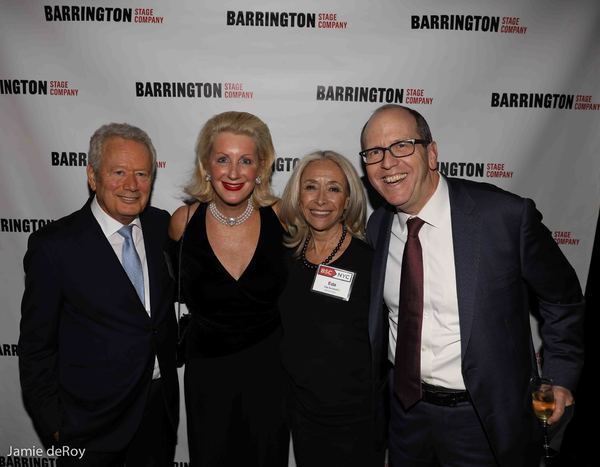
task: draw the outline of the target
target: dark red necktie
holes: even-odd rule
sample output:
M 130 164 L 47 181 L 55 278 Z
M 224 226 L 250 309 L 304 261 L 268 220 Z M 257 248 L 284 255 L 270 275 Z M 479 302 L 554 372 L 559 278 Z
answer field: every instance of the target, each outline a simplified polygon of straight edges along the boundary
M 407 221 L 408 233 L 403 255 L 401 274 L 400 292 L 394 376 L 394 390 L 406 410 L 422 398 L 420 370 L 422 315 L 423 315 L 423 269 L 422 250 L 418 235 L 424 221 L 415 216 Z

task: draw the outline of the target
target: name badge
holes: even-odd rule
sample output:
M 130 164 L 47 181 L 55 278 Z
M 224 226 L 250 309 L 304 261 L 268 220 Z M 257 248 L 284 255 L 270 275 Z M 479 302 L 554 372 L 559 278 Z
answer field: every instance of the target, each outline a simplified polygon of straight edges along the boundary
M 314 292 L 327 295 L 346 301 L 348 301 L 350 297 L 353 284 L 356 274 L 355 272 L 345 270 L 325 265 L 319 265 L 317 269 L 311 290 Z

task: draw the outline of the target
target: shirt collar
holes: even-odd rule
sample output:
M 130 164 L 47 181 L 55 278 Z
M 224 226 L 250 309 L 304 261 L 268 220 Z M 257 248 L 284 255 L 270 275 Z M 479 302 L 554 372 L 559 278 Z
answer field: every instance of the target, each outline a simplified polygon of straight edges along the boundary
M 402 231 L 406 230 L 406 221 L 412 217 L 418 217 L 427 223 L 435 227 L 439 226 L 443 217 L 443 215 L 448 205 L 449 196 L 448 185 L 445 177 L 440 175 L 436 189 L 430 198 L 418 214 L 412 215 L 399 211 L 398 212 L 398 217 Z
M 99 224 L 104 235 L 109 238 L 117 232 L 124 225 L 112 217 L 103 210 L 99 204 L 95 195 L 90 206 L 93 215 Z M 130 225 L 134 225 L 141 229 L 141 223 L 138 215 L 131 223 Z

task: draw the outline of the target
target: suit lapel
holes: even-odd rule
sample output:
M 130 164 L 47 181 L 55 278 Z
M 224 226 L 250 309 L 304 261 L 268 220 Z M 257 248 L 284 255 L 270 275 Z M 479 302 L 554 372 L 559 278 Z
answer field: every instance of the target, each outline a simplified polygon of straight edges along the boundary
M 96 279 L 108 284 L 111 290 L 122 290 L 126 289 L 133 302 L 139 304 L 135 311 L 141 311 L 146 316 L 148 315 L 139 299 L 135 289 L 117 256 L 91 211 L 90 205 L 91 199 L 89 200 L 80 212 L 80 216 L 78 221 L 77 236 L 76 240 L 81 247 L 81 250 L 91 268 L 101 276 Z M 150 270 L 150 262 L 148 266 Z M 148 253 L 147 245 L 146 249 Z
M 474 315 L 476 310 L 475 303 L 480 261 L 481 239 L 481 222 L 473 200 L 460 182 L 452 179 L 448 179 L 451 212 L 454 255 L 459 316 L 462 345 L 461 350 L 463 359 L 469 343 Z
M 379 335 L 385 327 L 381 325 L 381 321 L 384 317 L 382 312 L 383 294 L 387 261 L 391 232 L 391 228 L 394 214 L 392 210 L 387 210 L 383 213 L 375 240 L 375 250 L 372 269 L 371 286 L 371 311 L 369 315 L 369 332 L 372 345 L 379 345 L 384 336 Z
M 114 271 L 106 280 L 112 280 L 111 277 L 118 276 L 117 280 L 121 279 L 121 272 L 128 279 L 124 270 L 102 230 L 92 213 L 90 207 L 90 201 L 82 209 L 79 223 L 78 236 L 77 240 L 86 256 L 89 257 L 90 264 L 99 271 Z M 119 273 L 115 273 L 118 269 Z

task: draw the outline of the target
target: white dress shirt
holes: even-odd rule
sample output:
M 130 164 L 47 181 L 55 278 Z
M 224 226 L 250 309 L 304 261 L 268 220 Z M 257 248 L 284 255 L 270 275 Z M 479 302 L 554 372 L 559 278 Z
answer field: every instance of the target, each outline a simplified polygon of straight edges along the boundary
M 100 206 L 95 196 L 90 206 L 92 213 L 97 221 L 119 260 L 122 265 L 122 249 L 124 242 L 124 237 L 117 231 L 123 227 L 123 225 L 104 211 Z M 150 303 L 149 278 L 143 234 L 140 220 L 137 216 L 131 223 L 133 225 L 132 234 L 134 244 L 142 265 L 144 288 L 144 304 L 146 311 L 150 316 Z M 153 379 L 159 378 L 160 374 L 157 357 L 155 357 Z
M 447 180 L 441 177 L 434 193 L 427 203 L 416 216 L 426 222 L 418 233 L 423 253 L 424 287 L 424 297 L 421 351 L 421 379 L 427 383 L 453 389 L 466 389 L 461 371 L 461 342 L 452 233 L 452 227 Z M 387 263 L 384 288 L 384 300 L 389 310 L 389 359 L 393 364 L 395 355 L 402 258 L 407 236 L 406 221 L 412 216 L 398 211 L 393 220 Z

